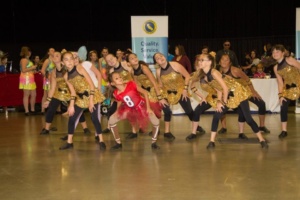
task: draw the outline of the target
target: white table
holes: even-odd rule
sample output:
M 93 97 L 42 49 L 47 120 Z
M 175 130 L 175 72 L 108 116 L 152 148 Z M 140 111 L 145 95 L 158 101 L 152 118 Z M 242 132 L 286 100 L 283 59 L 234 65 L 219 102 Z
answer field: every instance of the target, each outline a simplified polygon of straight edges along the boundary
M 270 112 L 280 112 L 280 108 L 278 96 L 278 91 L 277 82 L 276 78 L 272 78 L 270 79 L 251 79 L 252 82 L 255 89 L 260 95 L 265 102 L 266 104 L 266 110 Z M 184 111 L 179 104 L 172 106 L 172 110 L 173 114 L 182 114 L 185 112 Z M 193 97 L 191 99 L 192 107 L 195 108 L 198 104 L 197 98 L 193 93 Z M 256 105 L 250 102 L 250 110 L 253 111 L 257 111 L 258 109 Z M 212 108 L 207 111 L 213 111 L 213 109 Z

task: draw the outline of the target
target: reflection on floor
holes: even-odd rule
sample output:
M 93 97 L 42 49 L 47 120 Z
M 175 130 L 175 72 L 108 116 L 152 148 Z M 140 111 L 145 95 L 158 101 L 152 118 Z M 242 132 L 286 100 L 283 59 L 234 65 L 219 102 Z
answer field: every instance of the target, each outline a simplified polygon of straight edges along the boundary
M 266 114 L 266 126 L 271 130 L 271 134 L 263 134 L 269 142 L 269 150 L 262 150 L 259 143 L 224 143 L 216 142 L 216 149 L 209 151 L 205 149 L 209 141 L 212 114 L 206 114 L 201 117 L 200 125 L 208 132 L 189 143 L 184 139 L 190 132 L 191 124 L 186 116 L 173 116 L 170 129 L 176 138 L 173 142 L 166 141 L 161 133 L 158 140 L 161 150 L 151 150 L 151 137 L 144 133 L 139 133 L 138 138 L 126 140 L 126 133 L 131 131 L 127 121 L 123 121 L 118 125 L 122 133 L 123 150 L 119 151 L 110 151 L 109 148 L 115 144 L 111 133 L 103 135 L 108 149 L 101 152 L 92 134 L 87 136 L 83 132 L 82 128 L 78 125 L 74 138 L 74 149 L 62 151 L 58 150 L 64 142 L 59 139 L 67 133 L 67 119 L 57 114 L 53 124 L 59 130 L 50 132 L 50 135 L 39 135 L 44 123 L 44 116 L 38 115 L 25 117 L 23 113 L 9 112 L 7 118 L 4 113 L 0 113 L 1 134 L 0 147 L 0 165 L 1 199 L 58 200 L 62 199 L 83 200 L 141 200 L 166 199 L 179 200 L 202 199 L 213 200 L 218 199 L 227 200 L 247 200 L 262 199 L 275 200 L 300 199 L 300 146 L 299 125 L 300 115 L 290 111 L 288 122 L 288 137 L 282 140 L 277 137 L 280 132 L 280 114 Z M 238 134 L 237 114 L 227 114 L 227 134 L 218 135 L 218 138 L 236 138 Z M 246 124 L 244 133 L 250 138 L 256 137 Z M 94 131 L 89 115 L 85 113 L 89 128 Z M 102 125 L 105 129 L 107 122 L 104 118 Z M 163 133 L 164 127 L 162 120 L 160 131 Z M 258 122 L 258 115 L 253 115 L 254 119 Z

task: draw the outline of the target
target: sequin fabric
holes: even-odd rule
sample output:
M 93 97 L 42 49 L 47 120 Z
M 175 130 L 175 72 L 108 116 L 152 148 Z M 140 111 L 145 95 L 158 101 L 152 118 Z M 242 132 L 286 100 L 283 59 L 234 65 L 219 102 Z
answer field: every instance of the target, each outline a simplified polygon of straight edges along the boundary
M 73 86 L 75 90 L 76 94 L 76 99 L 75 104 L 79 107 L 84 108 L 88 108 L 89 106 L 89 94 L 90 92 L 88 83 L 83 76 L 78 75 L 68 80 Z M 101 103 L 106 98 L 99 92 L 100 91 L 96 89 L 95 92 L 93 102 L 94 100 L 94 104 Z
M 161 80 L 163 84 L 163 86 L 162 91 L 163 89 L 162 97 L 167 99 L 170 105 L 172 105 L 177 104 L 180 99 L 181 96 L 184 88 L 185 83 L 183 78 L 181 74 L 174 71 L 172 71 L 172 72 L 165 75 L 161 75 Z
M 287 98 L 291 100 L 295 100 L 299 98 L 300 94 L 300 74 L 298 69 L 289 65 L 286 65 L 276 72 L 283 78 L 283 85 L 282 96 Z

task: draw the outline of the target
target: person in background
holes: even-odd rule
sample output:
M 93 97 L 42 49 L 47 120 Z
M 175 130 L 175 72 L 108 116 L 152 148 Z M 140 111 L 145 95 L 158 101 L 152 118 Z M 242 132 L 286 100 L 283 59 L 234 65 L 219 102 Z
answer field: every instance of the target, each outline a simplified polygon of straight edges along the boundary
M 209 46 L 205 45 L 203 45 L 201 50 L 201 54 L 205 54 L 206 52 L 206 54 L 210 52 L 209 50 Z
M 117 49 L 116 54 L 116 56 L 119 62 L 122 62 L 126 60 L 126 58 L 123 51 L 121 49 Z
M 264 67 L 264 71 L 266 74 L 270 74 L 272 78 L 275 78 L 276 76 L 274 72 L 274 66 L 276 63 L 277 62 L 273 59 L 271 50 L 272 46 L 271 43 L 268 43 L 263 46 L 263 48 L 264 52 L 261 57 L 261 63 L 262 63 Z
M 4 56 L 0 56 L 0 73 L 5 73 L 9 70 L 7 68 L 8 66 L 7 67 L 8 59 L 6 55 L 2 55 Z
M 36 56 L 33 56 L 32 61 L 34 64 L 35 65 L 37 65 L 37 67 L 36 71 L 40 71 L 42 66 L 42 65 L 40 61 L 40 57 L 38 55 L 34 55 Z
M 275 44 L 271 50 L 273 59 L 277 62 L 274 67 L 274 72 L 276 76 L 278 85 L 278 93 L 280 105 L 281 131 L 280 135 L 279 133 L 279 138 L 284 138 L 288 135 L 287 131 L 288 111 L 288 107 L 291 101 L 297 100 L 300 95 L 300 63 L 296 59 L 291 57 L 292 56 L 286 57 L 285 54 L 285 47 L 281 44 Z
M 175 57 L 171 60 L 174 61 L 175 61 L 181 64 L 186 70 L 190 75 L 192 72 L 192 68 L 190 60 L 186 54 L 185 50 L 183 46 L 184 45 L 177 45 L 175 48 Z
M 250 53 L 250 55 L 246 53 L 244 62 L 241 67 L 241 68 L 248 77 L 251 71 L 251 67 L 255 65 L 258 65 L 260 63 L 260 59 L 257 57 L 257 53 L 256 50 L 252 50 Z
M 220 66 L 219 65 L 220 60 L 222 55 L 224 54 L 228 54 L 230 58 L 230 59 L 232 62 L 233 66 L 238 67 L 240 67 L 236 54 L 233 50 L 230 49 L 231 45 L 230 41 L 229 40 L 225 40 L 223 43 L 223 49 L 222 49 L 218 51 L 217 50 L 216 56 L 216 60 L 217 68 L 218 70 Z
M 43 85 L 44 93 L 42 99 L 42 105 L 44 104 L 48 96 L 48 92 L 50 88 L 50 84 L 49 75 L 54 68 L 55 68 L 55 64 L 52 62 L 53 58 L 53 57 L 55 50 L 54 48 L 49 48 L 47 54 L 46 58 L 43 62 L 42 69 L 41 67 L 41 72 L 44 77 L 43 81 Z M 43 108 L 42 106 L 41 113 L 44 114 L 45 110 L 44 106 Z
M 108 84 L 107 81 L 108 67 L 105 59 L 106 57 L 109 53 L 109 51 L 107 47 L 104 47 L 101 52 L 101 56 L 98 61 L 99 65 L 99 69 L 102 77 L 102 83 L 101 85 L 102 89 L 102 93 L 105 94 L 107 85 Z
M 0 53 L 0 73 L 5 73 L 8 71 L 7 67 L 8 69 L 7 62 L 8 62 L 7 53 L 6 55 L 2 53 L 1 55 Z M 7 114 L 7 107 L 3 107 L 3 111 Z M 1 104 L 0 107 L 1 109 Z
M 99 68 L 99 64 L 98 60 L 99 60 L 97 51 L 95 50 L 91 50 L 88 55 L 88 59 L 100 72 Z
M 20 56 L 22 57 L 20 61 L 21 75 L 20 73 L 19 84 L 19 89 L 23 89 L 23 103 L 25 111 L 25 115 L 27 116 L 31 115 L 30 114 L 28 104 L 29 97 L 30 99 L 30 106 L 31 110 L 30 111 L 35 114 L 36 91 L 36 85 L 34 77 L 34 74 L 37 66 L 33 64 L 31 60 L 30 61 L 31 52 L 30 48 L 26 46 L 22 46 Z
M 295 58 L 295 54 L 292 52 L 291 51 L 291 47 L 289 46 L 285 46 L 285 50 L 286 48 L 285 52 L 285 56 L 287 57 L 291 56 L 291 57 Z
M 257 66 L 253 65 L 251 68 L 251 70 L 247 75 L 249 78 L 253 78 L 255 73 L 257 72 Z
M 257 66 L 257 70 L 253 77 L 254 78 L 265 78 L 266 74 L 264 72 L 264 68 L 262 64 L 260 62 Z

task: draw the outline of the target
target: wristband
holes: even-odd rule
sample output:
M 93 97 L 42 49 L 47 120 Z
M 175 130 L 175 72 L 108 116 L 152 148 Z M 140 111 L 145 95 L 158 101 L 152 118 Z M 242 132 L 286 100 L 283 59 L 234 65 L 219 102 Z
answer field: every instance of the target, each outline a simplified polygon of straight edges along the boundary
M 52 99 L 53 98 L 47 97 L 46 100 L 50 102 Z
M 72 96 L 71 95 L 70 100 L 76 100 L 76 96 Z

